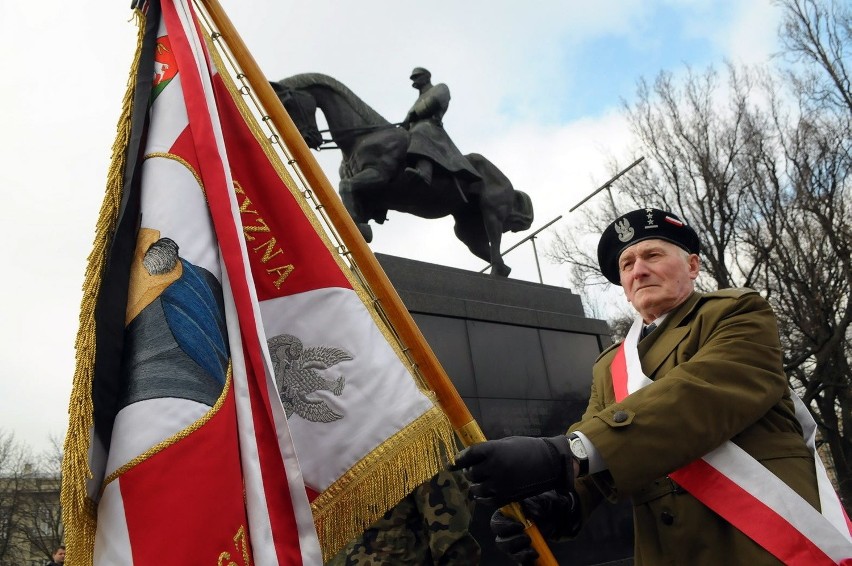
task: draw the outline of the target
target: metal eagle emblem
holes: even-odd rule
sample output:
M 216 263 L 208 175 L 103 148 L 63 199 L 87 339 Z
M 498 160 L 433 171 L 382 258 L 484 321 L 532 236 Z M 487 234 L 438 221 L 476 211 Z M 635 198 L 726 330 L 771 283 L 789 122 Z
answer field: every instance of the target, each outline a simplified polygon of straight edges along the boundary
M 328 423 L 339 419 L 344 416 L 334 411 L 321 399 L 309 397 L 313 393 L 320 390 L 330 391 L 336 396 L 341 396 L 344 386 L 345 380 L 342 374 L 335 379 L 326 379 L 319 372 L 328 369 L 341 362 L 353 359 L 349 353 L 341 349 L 327 346 L 322 346 L 305 348 L 300 340 L 295 336 L 285 334 L 272 337 L 267 341 L 274 370 L 276 387 L 288 418 L 294 413 L 309 421 Z
M 623 219 L 615 223 L 615 230 L 618 235 L 618 239 L 622 242 L 630 241 L 633 237 L 635 232 L 626 218 Z

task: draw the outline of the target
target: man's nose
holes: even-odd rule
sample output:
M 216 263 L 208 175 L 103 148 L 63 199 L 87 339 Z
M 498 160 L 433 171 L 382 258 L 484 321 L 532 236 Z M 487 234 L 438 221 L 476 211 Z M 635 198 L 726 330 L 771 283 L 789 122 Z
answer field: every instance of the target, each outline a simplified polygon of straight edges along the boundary
M 638 278 L 646 275 L 649 273 L 648 264 L 643 260 L 637 258 L 634 262 L 632 272 L 634 278 Z

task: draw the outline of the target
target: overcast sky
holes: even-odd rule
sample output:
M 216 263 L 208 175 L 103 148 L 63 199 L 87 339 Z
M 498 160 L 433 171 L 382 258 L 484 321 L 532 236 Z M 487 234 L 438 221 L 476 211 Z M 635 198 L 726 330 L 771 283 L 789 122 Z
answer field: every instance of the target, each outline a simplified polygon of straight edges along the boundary
M 622 117 L 621 102 L 632 100 L 638 77 L 652 78 L 661 70 L 702 69 L 711 64 L 721 68 L 724 60 L 762 64 L 777 48 L 778 10 L 767 0 L 601 0 L 594 2 L 489 0 L 410 2 L 382 0 L 351 2 L 268 0 L 219 0 L 263 70 L 274 81 L 300 72 L 320 72 L 336 77 L 391 122 L 401 121 L 417 96 L 408 78 L 414 66 L 428 67 L 435 83 L 447 83 L 453 96 L 444 126 L 462 151 L 483 153 L 534 201 L 536 228 L 563 214 L 555 229 L 571 229 L 568 209 L 609 178 L 605 163 L 614 158 L 629 164 L 630 135 Z M 64 440 L 84 268 L 92 244 L 117 118 L 137 38 L 128 0 L 72 2 L 0 0 L 0 65 L 4 71 L 0 133 L 2 205 L 0 209 L 3 321 L 0 331 L 0 429 L 41 451 L 51 435 Z M 485 266 L 453 237 L 451 219 L 427 221 L 392 212 L 387 224 L 375 227 L 372 250 L 477 271 Z M 538 281 L 533 250 L 528 243 L 505 257 L 516 278 Z M 541 259 L 545 284 L 567 286 L 568 271 Z M 319 155 L 322 166 L 335 186 L 340 153 L 332 150 Z M 504 237 L 504 249 L 524 237 L 522 233 Z M 536 240 L 540 251 L 548 246 L 550 231 Z

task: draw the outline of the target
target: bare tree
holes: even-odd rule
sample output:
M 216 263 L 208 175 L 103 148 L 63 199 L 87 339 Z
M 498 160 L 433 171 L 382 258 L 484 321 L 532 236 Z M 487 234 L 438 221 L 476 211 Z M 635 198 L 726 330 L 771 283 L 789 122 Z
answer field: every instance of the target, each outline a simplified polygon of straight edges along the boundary
M 841 116 L 852 117 L 852 78 L 848 51 L 852 48 L 852 7 L 841 1 L 813 0 L 777 0 L 777 4 L 785 11 L 780 36 L 787 57 L 802 66 L 790 70 L 790 79 L 803 96 L 804 101 L 821 113 L 827 108 L 832 108 Z
M 798 106 L 804 109 L 793 121 L 782 119 L 777 122 L 777 138 L 784 158 L 769 165 L 771 158 L 765 155 L 758 196 L 755 216 L 763 225 L 751 231 L 749 245 L 761 267 L 760 287 L 768 290 L 778 318 L 785 355 L 785 368 L 794 386 L 818 422 L 821 439 L 827 446 L 833 462 L 840 493 L 847 507 L 852 506 L 852 374 L 850 367 L 852 320 L 852 305 L 849 300 L 852 293 L 852 242 L 850 197 L 852 165 L 848 120 L 831 109 L 816 113 L 811 99 L 805 98 Z
M 24 485 L 25 493 L 18 515 L 18 527 L 19 539 L 27 543 L 31 552 L 41 553 L 45 558 L 50 558 L 53 552 L 64 541 L 64 531 L 62 521 L 60 499 L 62 445 L 60 439 L 52 438 L 50 447 L 36 459 Z
M 0 566 L 22 564 L 24 560 L 23 550 L 17 545 L 18 515 L 23 504 L 22 488 L 28 463 L 26 451 L 16 439 L 13 434 L 0 430 Z
M 0 430 L 0 566 L 16 566 L 49 559 L 53 551 L 64 540 L 61 519 L 61 508 L 59 499 L 61 450 L 59 442 L 54 440 L 52 448 L 36 458 L 28 447 L 16 440 L 13 434 Z
M 852 303 L 852 203 L 852 68 L 852 10 L 848 3 L 819 0 L 784 0 L 777 2 L 785 12 L 780 35 L 787 57 L 793 64 L 786 73 L 799 110 L 792 123 L 778 120 L 777 129 L 784 154 L 788 187 L 785 200 L 793 214 L 789 214 L 783 232 L 788 240 L 768 253 L 766 274 L 768 287 L 777 290 L 775 301 L 782 325 L 787 371 L 818 423 L 820 433 L 830 452 L 841 496 L 847 509 L 852 509 L 852 358 Z
M 849 362 L 851 352 L 849 338 L 852 321 L 852 263 L 850 259 L 852 211 L 849 207 L 850 160 L 846 140 L 833 128 L 816 128 L 801 120 L 786 136 L 781 136 L 786 158 L 785 183 L 765 192 L 764 208 L 759 210 L 763 230 L 753 230 L 751 244 L 754 255 L 761 260 L 761 287 L 767 290 L 778 317 L 785 357 L 785 368 L 794 386 L 818 422 L 822 441 L 828 445 L 842 496 L 848 507 L 852 501 L 852 414 L 852 383 Z

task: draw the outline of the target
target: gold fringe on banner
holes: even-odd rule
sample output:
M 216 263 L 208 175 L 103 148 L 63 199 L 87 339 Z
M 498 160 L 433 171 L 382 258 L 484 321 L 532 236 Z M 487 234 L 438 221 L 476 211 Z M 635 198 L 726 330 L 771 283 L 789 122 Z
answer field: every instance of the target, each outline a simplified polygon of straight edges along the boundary
M 437 470 L 443 468 L 448 456 L 456 452 L 455 436 L 444 414 L 438 407 L 433 407 L 372 451 L 318 496 L 311 504 L 315 523 L 323 554 L 323 560 L 327 561 L 420 484 L 432 477 Z
M 92 388 L 96 349 L 95 312 L 108 252 L 115 231 L 123 188 L 123 178 L 127 159 L 126 150 L 130 139 L 132 107 L 136 86 L 136 80 L 145 28 L 145 15 L 139 10 L 134 10 L 134 16 L 138 30 L 137 45 L 123 101 L 108 173 L 105 194 L 98 218 L 93 249 L 89 256 L 83 287 L 79 327 L 75 343 L 76 364 L 69 406 L 69 425 L 65 440 L 62 467 L 61 506 L 67 552 L 66 562 L 71 566 L 92 566 L 97 519 L 95 502 L 87 496 L 86 483 L 94 477 L 89 466 L 89 454 L 93 424 Z

